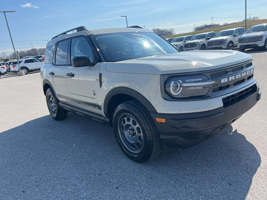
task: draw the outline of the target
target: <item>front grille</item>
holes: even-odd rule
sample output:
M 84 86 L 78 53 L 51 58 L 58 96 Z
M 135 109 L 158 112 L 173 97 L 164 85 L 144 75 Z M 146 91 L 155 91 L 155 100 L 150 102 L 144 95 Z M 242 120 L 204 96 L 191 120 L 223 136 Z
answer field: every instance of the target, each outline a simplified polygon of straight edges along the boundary
M 218 92 L 238 85 L 246 82 L 253 78 L 254 68 L 251 61 L 243 63 L 242 63 L 223 69 L 210 73 L 209 75 L 211 79 L 214 83 L 212 86 L 212 93 Z
M 225 40 L 217 40 L 213 41 L 209 41 L 208 43 L 208 46 L 212 46 L 221 45 L 225 43 Z
M 192 48 L 197 46 L 197 44 L 195 43 L 187 43 L 183 46 L 186 48 Z
M 257 42 L 258 41 L 258 37 L 248 37 L 246 38 L 241 38 L 239 39 L 239 43 L 243 43 L 252 42 Z
M 257 91 L 257 87 L 256 84 L 242 91 L 227 97 L 223 98 L 223 103 L 224 107 L 227 107 L 239 102 L 251 95 L 255 93 Z

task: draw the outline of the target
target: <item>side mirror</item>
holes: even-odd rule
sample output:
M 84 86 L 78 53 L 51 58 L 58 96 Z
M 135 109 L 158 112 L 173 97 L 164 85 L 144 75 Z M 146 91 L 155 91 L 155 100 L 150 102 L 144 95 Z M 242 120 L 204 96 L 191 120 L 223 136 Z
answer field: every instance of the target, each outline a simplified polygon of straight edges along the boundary
M 239 34 L 234 34 L 234 37 L 237 37 L 238 35 Z
M 207 37 L 206 40 L 210 40 L 211 38 L 212 37 Z
M 73 58 L 72 61 L 72 66 L 75 67 L 79 67 L 88 66 L 92 65 L 92 64 L 88 56 L 77 56 Z

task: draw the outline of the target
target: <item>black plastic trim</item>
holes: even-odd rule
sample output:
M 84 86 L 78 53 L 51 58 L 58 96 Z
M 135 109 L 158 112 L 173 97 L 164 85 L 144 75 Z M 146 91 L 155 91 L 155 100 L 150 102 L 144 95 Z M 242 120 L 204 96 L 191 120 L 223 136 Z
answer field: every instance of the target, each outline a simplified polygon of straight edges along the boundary
M 59 102 L 59 105 L 65 109 L 69 111 L 74 112 L 81 115 L 85 115 L 97 121 L 100 121 L 106 125 L 110 125 L 110 119 L 101 115 L 91 112 L 87 110 L 82 109 L 68 104 L 67 103 Z
M 110 91 L 106 96 L 104 103 L 104 112 L 107 117 L 108 115 L 108 105 L 110 100 L 116 95 L 126 95 L 130 96 L 134 99 L 135 99 L 141 103 L 147 110 L 147 111 L 156 113 L 157 112 L 156 110 L 150 102 L 142 95 L 136 91 L 132 89 L 125 87 L 119 87 Z

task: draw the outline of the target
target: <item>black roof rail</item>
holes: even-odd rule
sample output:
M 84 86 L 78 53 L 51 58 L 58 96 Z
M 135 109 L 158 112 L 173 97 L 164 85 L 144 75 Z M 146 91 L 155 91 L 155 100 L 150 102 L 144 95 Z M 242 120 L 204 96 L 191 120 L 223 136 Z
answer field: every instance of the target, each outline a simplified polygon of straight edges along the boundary
M 138 28 L 142 29 L 144 28 L 138 25 L 133 25 L 131 26 L 126 27 L 129 28 Z
M 64 32 L 57 35 L 52 38 L 53 39 L 59 36 L 64 35 L 70 32 L 75 31 L 79 32 L 82 31 L 87 30 L 85 26 L 81 26 L 74 28 Z

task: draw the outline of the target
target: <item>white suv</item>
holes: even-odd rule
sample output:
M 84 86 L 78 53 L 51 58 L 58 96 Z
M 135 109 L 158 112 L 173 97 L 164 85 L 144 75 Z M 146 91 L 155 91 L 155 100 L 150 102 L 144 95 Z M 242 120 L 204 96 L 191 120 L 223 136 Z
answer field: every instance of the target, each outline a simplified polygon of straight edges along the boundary
M 191 50 L 203 50 L 207 48 L 207 41 L 212 38 L 216 36 L 216 32 L 206 32 L 208 33 L 204 33 L 198 34 L 193 36 L 190 41 L 186 42 L 184 45 L 184 51 Z
M 190 40 L 193 36 L 191 35 L 187 35 L 185 36 L 174 38 L 171 42 L 171 43 L 177 50 L 181 52 L 182 51 L 184 50 L 184 43 Z
M 149 30 L 137 28 L 87 30 L 85 27 L 77 27 L 53 37 L 47 44 L 44 64 L 41 69 L 41 74 L 43 81 L 43 90 L 51 117 L 56 120 L 62 120 L 66 118 L 69 111 L 90 117 L 106 124 L 113 126 L 116 140 L 124 153 L 131 159 L 137 162 L 145 162 L 150 159 L 156 158 L 160 151 L 161 140 L 188 145 L 200 141 L 230 124 L 255 105 L 260 98 L 261 93 L 254 76 L 254 66 L 250 55 L 235 51 L 195 51 L 178 53 L 176 49 L 165 40 Z
M 216 37 L 215 37 L 211 39 L 207 42 L 207 48 L 210 49 L 232 49 L 237 46 L 238 42 L 238 37 L 244 34 L 245 33 L 245 29 L 241 27 L 237 28 L 230 29 L 224 30 L 223 30 L 217 33 Z
M 255 48 L 259 47 L 263 49 L 263 50 L 267 50 L 267 24 L 260 24 L 258 25 L 252 26 L 246 33 L 239 38 L 238 44 L 238 48 L 242 51 L 243 51 L 248 48 Z
M 6 66 L 5 67 L 4 63 L 0 63 L 0 75 L 3 75 L 7 73 Z
M 24 59 L 20 60 L 20 67 L 23 72 L 24 70 L 24 72 L 26 75 L 29 71 L 40 70 L 40 69 L 43 64 L 43 62 L 37 59 L 31 58 L 29 59 Z M 19 69 L 19 65 L 18 67 L 17 62 L 16 62 L 10 67 L 10 71 L 17 72 Z

